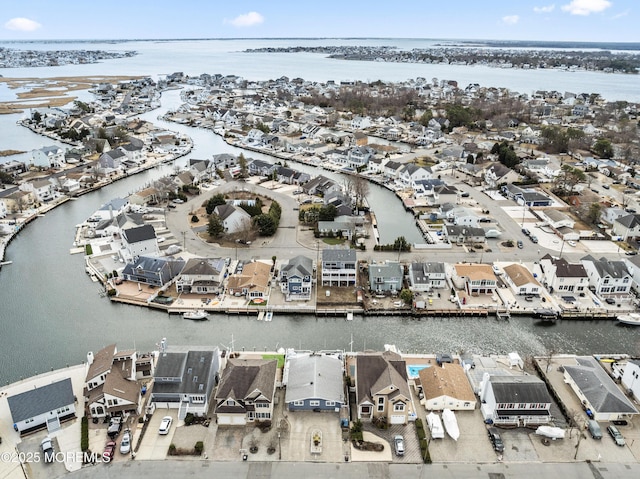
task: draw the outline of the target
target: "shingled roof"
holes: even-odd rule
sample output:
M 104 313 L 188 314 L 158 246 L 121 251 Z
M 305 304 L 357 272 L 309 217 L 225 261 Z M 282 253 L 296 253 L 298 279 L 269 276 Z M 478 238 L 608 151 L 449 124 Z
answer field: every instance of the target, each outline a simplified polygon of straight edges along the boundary
M 12 396 L 7 398 L 13 421 L 15 423 L 38 416 L 53 410 L 59 409 L 74 403 L 75 399 L 72 385 L 70 377 L 62 380 Z

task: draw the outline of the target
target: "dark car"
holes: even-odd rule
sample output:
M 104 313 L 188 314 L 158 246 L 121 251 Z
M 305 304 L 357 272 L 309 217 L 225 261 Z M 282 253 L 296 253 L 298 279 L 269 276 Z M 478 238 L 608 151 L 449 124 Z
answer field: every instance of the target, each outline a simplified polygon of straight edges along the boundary
M 517 246 L 519 249 L 523 249 L 524 245 L 522 241 L 520 240 L 517 241 Z
M 44 461 L 48 463 L 53 462 L 55 454 L 53 443 L 50 437 L 48 436 L 41 441 L 41 447 L 44 457 Z
M 493 427 L 488 429 L 488 435 L 493 447 L 495 451 L 500 453 L 504 451 L 504 445 L 502 441 L 501 437 L 497 429 Z
M 606 297 L 605 302 L 610 305 L 614 305 L 616 302 L 614 298 L 607 298 Z
M 106 462 L 110 462 L 113 458 L 115 452 L 116 446 L 116 442 L 112 441 L 108 441 L 106 445 L 103 454 L 103 460 Z
M 462 197 L 466 198 L 470 196 L 471 195 L 467 192 L 463 192 L 461 195 L 461 197 Z
M 112 439 L 113 439 L 118 436 L 122 428 L 122 424 L 121 419 L 120 417 L 114 417 L 110 419 L 109 426 L 107 431 L 107 435 Z
M 526 228 L 522 228 L 522 230 L 521 230 L 524 235 L 528 236 L 530 235 L 530 231 Z

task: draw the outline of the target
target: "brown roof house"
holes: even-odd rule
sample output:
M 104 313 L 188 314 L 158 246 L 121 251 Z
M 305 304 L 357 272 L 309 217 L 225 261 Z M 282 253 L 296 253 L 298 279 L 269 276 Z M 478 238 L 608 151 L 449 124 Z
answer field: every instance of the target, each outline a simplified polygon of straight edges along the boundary
M 419 371 L 419 376 L 422 393 L 420 401 L 427 410 L 441 410 L 445 408 L 453 410 L 473 410 L 476 406 L 476 398 L 462 366 L 455 363 L 442 363 L 442 366 L 435 366 L 424 368 Z
M 411 409 L 411 398 L 407 378 L 406 364 L 399 354 L 387 351 L 383 353 L 367 354 L 358 355 L 356 359 L 356 392 L 357 414 L 358 419 L 372 421 L 385 421 L 389 424 L 407 424 L 409 416 L 415 414 Z
M 241 273 L 231 275 L 228 280 L 227 288 L 230 295 L 237 296 L 244 296 L 249 300 L 260 298 L 267 298 L 270 292 L 271 266 L 272 265 L 258 261 L 245 265 Z
M 505 273 L 505 281 L 516 295 L 539 295 L 542 290 L 542 288 L 540 284 L 530 271 L 523 265 L 515 263 L 503 268 Z
M 454 269 L 455 274 L 452 279 L 455 286 L 460 289 L 464 288 L 467 293 L 473 296 L 478 296 L 481 294 L 493 294 L 497 286 L 497 280 L 491 266 L 487 264 L 455 264 Z
M 273 413 L 274 394 L 276 387 L 277 360 L 251 359 L 230 358 L 223 372 L 222 377 L 215 396 L 215 410 L 218 425 L 244 425 L 258 421 L 271 421 Z
M 88 368 L 85 383 L 84 394 L 89 413 L 92 418 L 100 418 L 109 415 L 120 415 L 124 413 L 130 413 L 139 414 L 141 409 L 141 391 L 136 379 L 136 352 L 132 350 L 118 352 L 115 344 L 111 344 L 94 354 L 90 351 L 87 356 Z

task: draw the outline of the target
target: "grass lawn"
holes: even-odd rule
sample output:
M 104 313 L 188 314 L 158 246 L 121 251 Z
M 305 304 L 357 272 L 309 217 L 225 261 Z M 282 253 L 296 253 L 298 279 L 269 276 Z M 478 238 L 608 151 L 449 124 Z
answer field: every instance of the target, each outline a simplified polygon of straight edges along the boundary
M 277 368 L 281 368 L 284 366 L 285 356 L 283 355 L 275 354 L 264 354 L 266 355 L 262 355 L 262 358 L 266 360 L 277 359 L 278 363 L 277 364 Z
M 325 243 L 329 245 L 341 245 L 343 244 L 345 240 L 341 238 L 324 238 L 321 240 Z

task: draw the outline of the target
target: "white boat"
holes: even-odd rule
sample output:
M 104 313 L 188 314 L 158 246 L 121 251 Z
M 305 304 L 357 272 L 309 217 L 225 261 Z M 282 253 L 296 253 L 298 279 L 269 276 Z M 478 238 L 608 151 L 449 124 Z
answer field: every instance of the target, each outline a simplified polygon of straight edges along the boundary
M 444 431 L 440 417 L 432 412 L 430 412 L 426 417 L 427 423 L 430 430 L 432 440 L 433 439 L 444 439 Z
M 547 426 L 539 426 L 536 431 L 536 434 L 547 437 L 553 439 L 564 439 L 565 435 L 565 430 L 561 428 L 557 427 Z
M 620 323 L 628 325 L 640 326 L 640 313 L 628 313 L 630 314 L 626 314 L 618 316 L 617 319 Z
M 352 321 L 353 319 L 353 312 L 347 312 L 346 316 L 346 320 L 348 321 Z
M 273 312 L 271 311 L 267 311 L 264 318 L 265 321 L 272 321 L 273 317 Z
M 208 313 L 204 310 L 196 310 L 192 311 L 186 312 L 182 315 L 184 319 L 197 320 L 203 320 L 207 319 L 208 315 Z
M 456 418 L 454 412 L 449 409 L 444 409 L 442 413 L 442 420 L 444 424 L 445 429 L 449 436 L 456 442 L 460 435 L 459 429 Z

